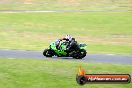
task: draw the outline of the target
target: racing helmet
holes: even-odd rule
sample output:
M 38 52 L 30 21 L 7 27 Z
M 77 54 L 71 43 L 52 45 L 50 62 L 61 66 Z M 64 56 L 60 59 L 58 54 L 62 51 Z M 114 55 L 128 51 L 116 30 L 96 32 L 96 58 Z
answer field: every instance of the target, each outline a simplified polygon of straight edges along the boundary
M 66 35 L 66 37 L 64 38 L 71 40 L 72 40 L 72 37 L 70 35 Z

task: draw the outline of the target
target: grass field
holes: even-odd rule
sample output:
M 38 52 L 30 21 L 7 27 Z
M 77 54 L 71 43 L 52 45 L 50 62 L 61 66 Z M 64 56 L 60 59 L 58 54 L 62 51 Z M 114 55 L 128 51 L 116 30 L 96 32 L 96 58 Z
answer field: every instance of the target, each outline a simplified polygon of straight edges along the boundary
M 112 12 L 76 13 L 69 13 L 0 13 L 0 49 L 10 49 L 33 50 L 38 50 L 40 51 L 48 47 L 50 42 L 63 37 L 67 34 L 70 34 L 77 39 L 78 42 L 86 43 L 88 45 L 87 49 L 88 53 L 100 53 L 107 54 L 105 53 L 132 55 L 132 13 L 130 12 Z M 0 58 L 0 88 L 78 88 L 82 87 L 78 85 L 75 80 L 78 68 L 80 65 L 87 70 L 85 71 L 90 74 L 95 73 L 107 74 L 111 73 L 120 74 L 124 73 L 132 75 L 132 65 L 105 64 L 103 63 L 87 63 L 79 61 L 71 61 L 59 59 L 53 60 L 55 59 L 38 60 L 26 58 L 25 59 L 9 58 Z M 132 0 L 0 0 L 0 10 L 92 10 L 90 11 L 99 10 L 131 10 L 132 6 Z M 84 85 L 83 88 L 132 88 L 132 83 L 130 84 L 106 84 Z
M 130 65 L 117 65 L 113 64 L 89 63 L 80 62 L 64 60 L 54 60 L 50 59 L 44 60 L 25 59 L 5 58 L 1 58 L 0 61 L 0 88 L 63 88 L 80 88 L 81 86 L 77 84 L 75 79 L 78 69 L 79 65 L 83 65 L 82 66 L 86 71 L 88 73 L 102 73 L 106 74 L 111 73 L 120 73 L 118 74 L 124 73 L 128 73 L 132 75 L 132 66 Z M 132 86 L 132 84 L 93 84 L 89 85 L 84 85 L 83 88 L 131 88 Z
M 132 1 L 130 0 L 1 0 L 0 3 L 0 10 L 131 10 L 132 5 Z
M 98 13 L 0 13 L 0 48 L 5 49 L 14 49 L 35 50 L 42 50 L 47 47 L 48 47 L 49 43 L 57 39 L 57 38 L 61 38 L 65 36 L 66 34 L 70 34 L 78 40 L 78 42 L 82 42 L 88 44 L 87 51 L 88 49 L 88 53 L 104 53 L 125 54 L 132 54 L 132 27 L 131 23 L 132 17 L 132 13 L 128 12 L 113 12 L 115 13 L 110 12 L 106 13 L 102 12 Z

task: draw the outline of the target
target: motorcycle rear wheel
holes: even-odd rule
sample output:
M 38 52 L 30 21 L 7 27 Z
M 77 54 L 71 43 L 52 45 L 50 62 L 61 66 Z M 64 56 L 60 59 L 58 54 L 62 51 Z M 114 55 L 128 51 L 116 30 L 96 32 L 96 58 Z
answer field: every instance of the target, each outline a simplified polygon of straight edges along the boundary
M 87 53 L 86 50 L 82 49 L 80 50 L 73 54 L 76 54 L 72 56 L 74 57 L 73 58 L 77 59 L 81 59 L 85 57 Z

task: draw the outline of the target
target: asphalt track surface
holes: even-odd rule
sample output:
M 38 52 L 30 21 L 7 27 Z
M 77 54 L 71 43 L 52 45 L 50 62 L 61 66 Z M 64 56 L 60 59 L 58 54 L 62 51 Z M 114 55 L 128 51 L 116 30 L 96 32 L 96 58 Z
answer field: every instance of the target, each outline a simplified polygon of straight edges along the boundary
M 62 12 L 132 12 L 132 10 L 0 10 L 0 12 L 9 13 L 24 13 L 22 12 L 27 13 L 49 13 Z
M 51 59 L 57 59 L 55 60 L 59 59 L 68 60 L 74 61 L 72 60 L 77 61 L 89 62 L 100 63 L 105 63 L 120 64 L 125 64 L 132 65 L 132 55 L 126 56 L 128 55 L 122 55 L 106 54 L 87 54 L 87 56 L 81 60 L 74 59 L 72 58 L 62 57 L 56 58 L 58 57 L 54 57 Z M 50 59 L 45 57 L 44 57 L 42 53 L 44 52 L 42 51 L 34 51 L 18 50 L 0 50 L 0 58 L 7 58 L 11 59 L 15 58 L 20 59 Z

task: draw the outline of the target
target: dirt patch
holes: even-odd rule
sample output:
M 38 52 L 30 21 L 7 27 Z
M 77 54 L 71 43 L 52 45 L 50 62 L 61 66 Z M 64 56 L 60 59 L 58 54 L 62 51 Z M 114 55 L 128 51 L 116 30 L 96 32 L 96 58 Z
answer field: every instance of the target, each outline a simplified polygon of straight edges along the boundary
M 132 38 L 131 37 L 129 38 L 101 38 L 87 37 L 77 37 L 77 40 L 81 42 L 92 43 L 106 44 L 113 44 L 118 45 L 122 44 L 123 45 L 132 45 L 132 40 L 131 42 Z
M 0 0 L 0 4 L 6 4 L 11 3 L 12 0 Z
M 50 33 L 42 33 L 38 32 L 40 33 L 32 32 L 19 32 L 12 30 L 3 30 L 5 31 L 0 31 L 2 36 L 12 36 L 12 38 L 17 38 L 15 39 L 19 38 L 22 39 L 26 40 L 25 39 L 30 41 L 33 40 L 40 41 L 44 41 L 51 42 L 56 40 L 57 39 L 65 37 L 64 35 L 59 35 L 59 32 L 58 34 Z M 119 44 L 124 45 L 130 45 L 131 47 L 132 43 L 132 37 L 122 38 L 104 38 L 106 37 L 102 38 L 92 37 L 87 36 L 83 36 L 77 37 L 79 36 L 72 36 L 75 37 L 78 42 L 89 43 L 105 44 L 108 44 L 121 45 Z M 4 34 L 5 33 L 7 34 Z
M 32 4 L 33 2 L 33 0 L 24 0 L 24 4 Z
M 61 5 L 68 6 L 78 6 L 80 4 L 78 0 L 59 0 L 59 2 Z

